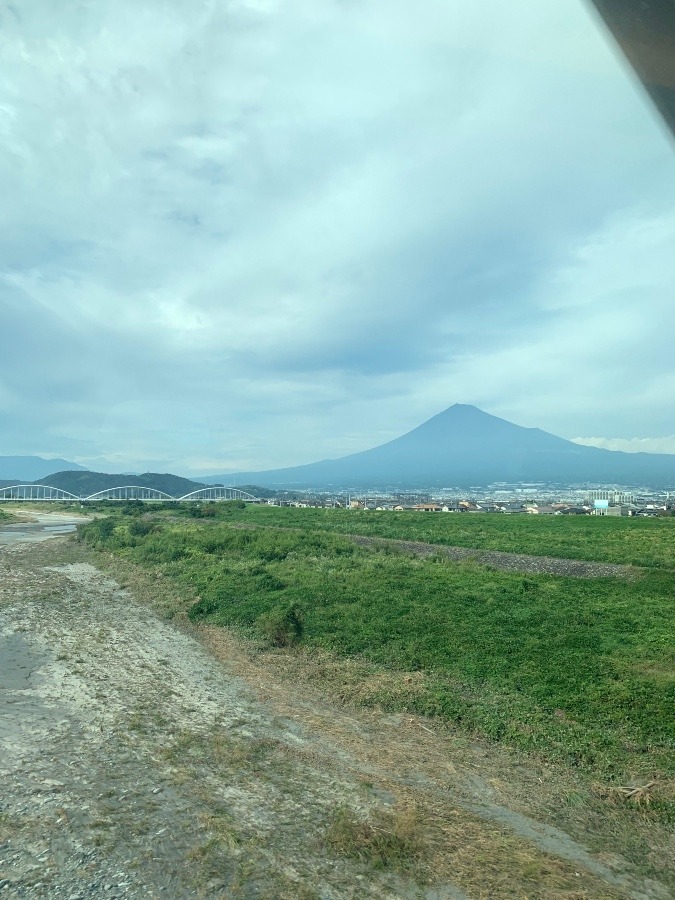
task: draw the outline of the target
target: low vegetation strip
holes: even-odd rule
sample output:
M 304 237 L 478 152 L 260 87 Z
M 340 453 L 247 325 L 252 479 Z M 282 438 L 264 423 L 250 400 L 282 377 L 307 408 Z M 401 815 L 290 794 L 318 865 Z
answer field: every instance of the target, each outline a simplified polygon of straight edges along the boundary
M 556 759 L 610 783 L 624 784 L 653 780 L 661 785 L 650 808 L 666 818 L 675 815 L 670 786 L 675 769 L 675 627 L 674 576 L 663 570 L 646 571 L 632 580 L 600 578 L 590 579 L 496 571 L 470 560 L 451 564 L 440 555 L 412 558 L 385 546 L 357 546 L 349 537 L 315 529 L 234 529 L 223 523 L 165 522 L 121 516 L 94 521 L 81 529 L 81 538 L 96 547 L 121 554 L 163 576 L 177 579 L 195 599 L 188 613 L 192 620 L 217 625 L 243 627 L 276 646 L 299 644 L 363 662 L 374 670 L 402 673 L 396 691 L 388 689 L 389 680 L 367 698 L 383 707 L 441 717 L 472 732 Z
M 621 577 L 634 577 L 637 571 L 634 567 L 608 563 L 597 563 L 541 556 L 535 556 L 494 551 L 482 551 L 458 547 L 448 547 L 443 545 L 352 535 L 352 539 L 358 544 L 363 547 L 385 545 L 421 557 L 440 555 L 448 559 L 457 561 L 471 559 L 478 563 L 504 571 L 510 571 L 531 574 L 549 574 L 580 578 Z
M 636 577 L 640 571 L 638 567 L 613 563 L 598 563 L 579 560 L 542 556 L 537 556 L 495 551 L 484 551 L 461 547 L 449 547 L 445 545 L 367 536 L 355 534 L 346 534 L 358 545 L 364 547 L 385 548 L 421 557 L 440 556 L 446 559 L 458 561 L 469 560 L 498 570 L 516 572 L 527 574 L 548 574 L 579 578 L 605 578 L 610 577 L 629 578 Z M 257 525 L 249 523 L 232 523 L 232 528 L 270 528 L 283 529 L 285 526 Z
M 482 550 L 637 566 L 675 569 L 675 517 L 635 518 L 580 516 L 546 516 L 475 513 L 429 513 L 410 511 L 375 511 L 307 508 L 303 509 L 254 506 L 238 509 L 214 503 L 209 510 L 216 519 L 274 525 L 444 545 Z M 188 515 L 189 509 L 173 511 Z

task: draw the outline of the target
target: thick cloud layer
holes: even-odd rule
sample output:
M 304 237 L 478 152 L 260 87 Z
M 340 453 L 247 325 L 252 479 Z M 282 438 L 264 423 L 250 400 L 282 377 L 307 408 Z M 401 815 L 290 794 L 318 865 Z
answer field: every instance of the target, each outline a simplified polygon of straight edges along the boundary
M 0 298 L 4 336 L 0 364 L 1 452 L 61 455 L 96 468 L 164 468 L 193 473 L 271 467 L 349 453 L 393 437 L 454 402 L 473 403 L 493 413 L 566 436 L 606 435 L 608 439 L 665 439 L 672 434 L 675 155 L 664 130 L 593 16 L 579 3 L 486 0 L 478 4 L 316 0 L 180 0 L 139 4 L 128 0 L 33 0 L 0 6 L 0 231 Z

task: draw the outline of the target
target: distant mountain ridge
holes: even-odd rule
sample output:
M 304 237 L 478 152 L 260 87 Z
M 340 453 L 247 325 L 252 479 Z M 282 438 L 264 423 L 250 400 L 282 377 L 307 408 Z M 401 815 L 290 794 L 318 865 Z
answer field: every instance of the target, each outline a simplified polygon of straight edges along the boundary
M 47 459 L 37 456 L 0 456 L 0 479 L 18 483 L 25 482 L 29 483 L 59 471 L 70 470 L 85 471 L 84 467 L 72 462 L 62 459 Z
M 131 485 L 151 488 L 162 491 L 173 497 L 180 497 L 206 486 L 205 484 L 168 473 L 146 473 L 139 475 L 106 474 L 83 470 L 81 471 L 65 471 L 54 473 L 35 481 L 36 484 L 44 484 L 67 491 L 78 496 L 89 496 L 109 488 Z
M 633 454 L 580 445 L 536 428 L 524 428 L 469 405 L 455 404 L 404 435 L 374 448 L 341 458 L 281 469 L 205 477 L 205 482 L 248 482 L 276 488 L 421 488 L 464 487 L 500 482 L 553 482 L 561 484 L 590 483 L 642 484 L 657 487 L 675 487 L 675 454 Z
M 638 485 L 675 489 L 675 454 L 626 453 L 577 444 L 536 428 L 524 428 L 469 405 L 455 404 L 407 433 L 382 445 L 338 459 L 279 469 L 209 476 L 194 480 L 167 473 L 145 473 L 141 475 L 95 473 L 63 460 L 45 460 L 39 457 L 0 457 L 0 481 L 49 484 L 80 496 L 130 484 L 154 488 L 177 497 L 211 484 L 250 485 L 284 490 L 325 489 L 405 489 L 479 486 L 497 482 L 543 482 L 563 484 L 585 483 Z M 64 469 L 54 470 L 55 464 L 63 464 Z

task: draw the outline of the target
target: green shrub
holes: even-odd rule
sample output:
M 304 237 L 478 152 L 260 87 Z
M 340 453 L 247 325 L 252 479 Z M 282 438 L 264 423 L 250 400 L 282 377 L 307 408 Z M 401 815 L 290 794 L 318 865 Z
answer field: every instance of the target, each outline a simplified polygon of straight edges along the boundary
M 128 528 L 129 534 L 133 536 L 144 536 L 156 531 L 156 526 L 154 523 L 143 521 L 135 518 L 129 525 Z
M 122 505 L 120 510 L 122 515 L 131 516 L 141 516 L 146 509 L 142 500 L 126 500 Z
M 78 527 L 78 537 L 82 540 L 96 547 L 110 546 L 117 521 L 114 517 L 99 519 Z
M 304 630 L 303 615 L 298 604 L 294 603 L 286 607 L 278 607 L 260 616 L 256 623 L 257 628 L 270 645 L 276 647 L 286 647 L 298 643 L 302 638 Z
M 199 600 L 192 604 L 188 611 L 188 618 L 192 621 L 198 620 L 207 616 L 219 609 L 221 602 L 218 598 L 212 598 L 200 598 Z

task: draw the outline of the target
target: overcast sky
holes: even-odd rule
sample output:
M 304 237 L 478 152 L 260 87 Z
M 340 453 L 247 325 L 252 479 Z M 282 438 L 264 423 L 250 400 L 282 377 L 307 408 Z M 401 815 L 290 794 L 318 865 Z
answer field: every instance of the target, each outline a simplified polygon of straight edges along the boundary
M 675 265 L 675 154 L 672 141 L 591 12 L 578 0 L 479 0 L 473 4 L 454 0 L 144 0 L 0 0 L 0 453 L 62 456 L 93 468 L 207 473 L 288 465 L 347 454 L 395 437 L 455 402 L 471 403 L 513 422 L 612 447 L 675 452 Z

